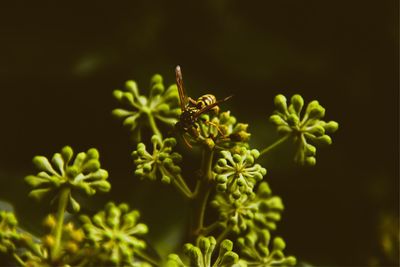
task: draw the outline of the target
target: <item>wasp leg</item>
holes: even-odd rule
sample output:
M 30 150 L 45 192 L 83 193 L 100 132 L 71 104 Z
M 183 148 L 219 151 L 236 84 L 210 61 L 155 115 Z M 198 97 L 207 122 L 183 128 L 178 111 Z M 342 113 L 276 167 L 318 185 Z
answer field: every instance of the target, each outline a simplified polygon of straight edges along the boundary
M 220 135 L 224 137 L 225 136 L 223 132 L 221 130 L 218 125 L 213 122 L 209 121 L 205 121 L 205 123 L 211 125 L 215 127 L 220 134 Z
M 186 146 L 190 149 L 192 149 L 192 146 L 186 138 L 184 134 L 183 133 L 182 138 Z
M 215 115 L 218 115 L 220 110 L 219 106 L 216 106 L 211 109 Z
M 190 97 L 188 97 L 188 99 L 189 103 L 193 105 L 193 106 L 197 106 L 197 101 L 193 99 Z

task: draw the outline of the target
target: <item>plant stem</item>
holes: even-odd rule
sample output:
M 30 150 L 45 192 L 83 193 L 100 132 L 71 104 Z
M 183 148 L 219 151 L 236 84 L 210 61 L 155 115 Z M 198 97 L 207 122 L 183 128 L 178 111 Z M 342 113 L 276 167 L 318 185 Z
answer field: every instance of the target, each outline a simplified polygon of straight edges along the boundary
M 68 203 L 68 200 L 70 192 L 70 188 L 69 187 L 65 187 L 61 189 L 59 199 L 57 214 L 57 223 L 53 233 L 54 238 L 55 236 L 55 241 L 54 246 L 52 250 L 51 256 L 52 260 L 56 259 L 58 255 L 60 247 L 62 235 L 62 227 L 64 222 L 64 218 L 66 207 Z
M 160 265 L 158 261 L 152 258 L 146 254 L 146 253 L 139 250 L 135 250 L 135 253 L 133 253 L 137 256 L 150 263 L 153 265 L 158 266 Z
M 196 188 L 196 197 L 194 203 L 194 213 L 190 235 L 195 238 L 200 232 L 203 229 L 205 212 L 207 205 L 209 196 L 211 192 L 211 188 L 210 184 L 212 181 L 212 166 L 213 156 L 214 152 L 205 147 L 203 151 L 203 154 L 201 170 L 201 176 L 197 187 Z
M 12 254 L 15 260 L 22 266 L 26 266 L 25 262 L 23 262 L 23 260 L 15 253 Z
M 162 172 L 167 173 L 169 177 L 174 177 L 174 180 L 173 178 L 172 183 L 178 190 L 180 192 L 186 197 L 190 199 L 191 199 L 194 197 L 194 193 L 190 190 L 182 176 L 179 174 L 175 176 L 170 173 L 166 168 L 162 167 L 161 168 Z
M 162 139 L 163 138 L 161 133 L 158 128 L 153 115 L 149 112 L 147 112 L 148 117 L 150 126 L 153 132 L 153 134 L 157 135 L 158 136 Z
M 265 148 L 260 152 L 260 156 L 261 156 L 267 153 L 271 150 L 279 145 L 285 141 L 289 138 L 290 134 L 288 134 L 283 137 L 279 139 L 275 142 L 269 146 Z
M 193 197 L 193 193 L 189 190 L 188 192 L 177 180 L 174 179 L 172 182 L 173 184 L 178 190 L 180 192 L 186 197 L 190 199 L 194 198 Z
M 227 227 L 222 231 L 224 232 L 221 232 L 217 239 L 217 244 L 220 244 L 226 236 L 231 230 L 231 227 Z
M 207 205 L 208 199 L 211 191 L 210 189 L 212 188 L 207 188 L 204 193 L 201 203 L 197 225 L 197 231 L 201 230 L 204 226 L 204 220 L 205 212 Z
M 190 193 L 191 197 L 190 198 L 194 197 L 193 196 L 193 194 L 189 187 L 187 185 L 185 181 L 181 175 L 179 173 L 176 177 L 176 181 L 180 183 L 180 184 L 186 191 L 186 192 Z
M 201 234 L 205 236 L 209 235 L 209 234 L 217 228 L 221 224 L 219 223 L 221 222 L 217 221 L 208 226 L 202 228 L 201 230 Z

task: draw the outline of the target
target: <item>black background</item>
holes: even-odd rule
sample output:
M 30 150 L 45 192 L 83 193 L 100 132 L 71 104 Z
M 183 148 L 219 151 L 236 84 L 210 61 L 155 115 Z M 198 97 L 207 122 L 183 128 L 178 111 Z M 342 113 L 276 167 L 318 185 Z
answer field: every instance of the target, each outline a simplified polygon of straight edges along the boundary
M 187 89 L 194 97 L 211 92 L 220 98 L 230 94 L 236 95 L 226 105 L 240 121 L 249 122 L 253 148 L 263 148 L 278 137 L 266 119 L 273 109 L 273 98 L 278 92 L 289 96 L 299 92 L 307 101 L 318 99 L 327 110 L 326 119 L 340 122 L 340 130 L 333 135 L 333 146 L 318 150 L 317 167 L 301 168 L 293 164 L 288 146 L 278 149 L 262 162 L 269 172 L 267 178 L 274 192 L 283 198 L 286 208 L 278 232 L 287 242 L 287 252 L 314 265 L 358 266 L 375 263 L 392 264 L 382 251 L 380 226 L 383 218 L 394 218 L 393 231 L 398 232 L 399 191 L 398 170 L 398 1 L 258 1 L 142 1 L 104 1 L 73 3 L 34 1 L 30 3 L 18 1 L 0 3 L 0 198 L 13 203 L 22 224 L 28 228 L 39 228 L 39 222 L 33 220 L 47 212 L 47 204 L 34 202 L 25 197 L 29 189 L 23 182 L 23 176 L 35 172 L 30 159 L 37 154 L 49 156 L 67 144 L 80 151 L 96 146 L 100 151 L 103 165 L 109 172 L 113 189 L 110 194 L 94 197 L 87 201 L 86 209 L 101 207 L 107 200 L 128 201 L 133 207 L 140 208 L 152 231 L 150 238 L 156 239 L 157 234 L 167 232 L 166 226 L 187 209 L 173 189 L 156 183 L 141 182 L 134 178 L 130 154 L 134 147 L 126 130 L 109 113 L 118 106 L 111 93 L 129 79 L 136 79 L 142 92 L 147 89 L 152 74 L 161 73 L 167 85 L 174 83 L 174 66 L 181 64 Z

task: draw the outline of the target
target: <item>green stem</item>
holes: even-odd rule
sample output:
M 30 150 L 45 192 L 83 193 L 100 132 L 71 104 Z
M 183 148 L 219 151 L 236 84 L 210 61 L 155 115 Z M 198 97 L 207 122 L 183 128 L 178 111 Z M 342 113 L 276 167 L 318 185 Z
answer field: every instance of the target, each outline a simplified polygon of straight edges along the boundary
M 194 197 L 193 196 L 193 194 L 189 187 L 187 185 L 185 181 L 181 175 L 179 173 L 176 177 L 177 183 L 178 181 L 181 185 L 186 191 L 187 193 L 188 191 L 191 196 L 190 198 Z
M 216 242 L 218 243 L 216 244 L 220 244 L 227 235 L 231 230 L 231 227 L 226 227 L 220 234 L 218 237 Z
M 57 259 L 58 253 L 59 253 L 62 235 L 62 229 L 64 221 L 64 217 L 67 204 L 68 204 L 68 200 L 70 192 L 70 188 L 69 187 L 65 187 L 61 189 L 59 199 L 57 214 L 56 219 L 57 219 L 57 223 L 53 233 L 54 238 L 55 236 L 55 241 L 54 246 L 52 250 L 51 256 L 52 260 Z
M 153 115 L 149 112 L 147 113 L 148 117 L 150 126 L 153 132 L 153 134 L 157 135 L 158 136 L 162 139 L 163 138 L 161 133 L 158 128 Z
M 76 266 L 79 267 L 87 266 L 87 264 L 89 261 L 88 257 L 86 257 L 79 263 L 80 264 Z
M 134 256 L 135 255 L 152 264 L 152 265 L 159 266 L 160 266 L 160 263 L 156 260 L 152 258 L 145 253 L 139 250 L 135 250 Z
M 174 178 L 172 182 L 173 184 L 178 190 L 180 192 L 186 197 L 190 199 L 194 198 L 193 197 L 193 193 L 190 190 L 188 191 L 176 180 Z
M 195 238 L 200 232 L 203 228 L 204 222 L 205 212 L 207 205 L 209 196 L 211 192 L 212 187 L 210 185 L 213 179 L 212 172 L 213 151 L 208 149 L 209 148 L 204 148 L 203 153 L 202 163 L 201 170 L 201 175 L 200 179 L 196 188 L 195 194 L 196 196 L 194 204 L 194 213 L 191 230 L 190 232 L 191 236 Z
M 22 266 L 26 266 L 25 262 L 15 253 L 12 254 L 15 260 Z
M 207 205 L 208 200 L 211 190 L 211 188 L 208 188 L 205 192 L 202 199 L 201 204 L 200 210 L 199 212 L 199 216 L 197 224 L 197 231 L 201 230 L 204 226 L 204 222 L 205 212 Z
M 261 156 L 267 153 L 271 150 L 279 145 L 285 141 L 289 138 L 290 134 L 288 134 L 283 137 L 279 139 L 275 142 L 269 146 L 265 148 L 260 152 L 260 156 Z
M 200 233 L 205 236 L 207 236 L 213 231 L 218 228 L 219 225 L 220 227 L 220 223 L 221 222 L 217 221 L 208 226 L 202 228 Z
M 169 177 L 174 177 L 174 180 L 173 178 L 172 183 L 178 190 L 180 192 L 186 197 L 190 199 L 191 199 L 194 197 L 194 193 L 192 193 L 192 192 L 186 184 L 182 176 L 179 174 L 175 176 L 170 173 L 166 168 L 162 167 L 161 166 L 161 171 L 162 173 L 166 173 Z

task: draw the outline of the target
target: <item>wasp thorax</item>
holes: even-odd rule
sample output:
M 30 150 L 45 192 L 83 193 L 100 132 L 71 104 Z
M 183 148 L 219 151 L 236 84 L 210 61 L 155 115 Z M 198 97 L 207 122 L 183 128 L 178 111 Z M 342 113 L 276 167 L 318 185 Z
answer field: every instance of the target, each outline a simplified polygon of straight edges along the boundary
M 197 109 L 195 108 L 188 108 L 180 115 L 180 119 L 179 121 L 181 125 L 185 130 L 192 127 L 196 121 L 196 119 L 195 115 L 197 111 Z

